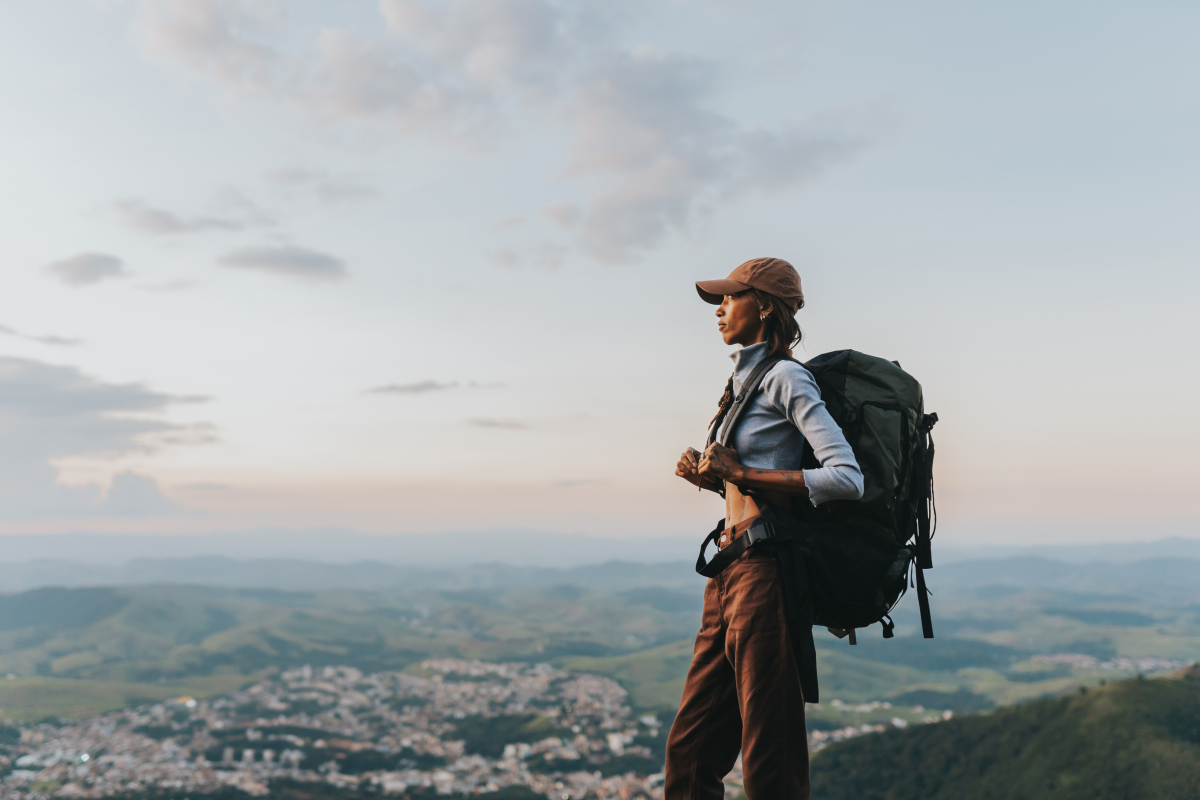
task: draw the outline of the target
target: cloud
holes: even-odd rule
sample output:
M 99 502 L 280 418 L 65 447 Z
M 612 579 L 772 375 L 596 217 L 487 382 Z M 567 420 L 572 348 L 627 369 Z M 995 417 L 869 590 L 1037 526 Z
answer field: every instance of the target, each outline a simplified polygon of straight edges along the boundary
M 283 6 L 258 0 L 143 0 L 135 30 L 146 51 L 235 91 L 273 99 L 325 120 L 387 125 L 393 131 L 488 149 L 514 118 L 534 116 L 566 134 L 569 153 L 560 175 L 578 184 L 586 200 L 555 203 L 543 210 L 584 253 L 607 262 L 631 261 L 673 235 L 688 234 L 711 208 L 749 193 L 785 191 L 819 176 L 825 169 L 862 151 L 872 141 L 846 119 L 798 120 L 768 130 L 721 110 L 717 91 L 723 67 L 711 60 L 622 44 L 638 21 L 620 18 L 608 7 L 603 22 L 589 6 L 533 0 L 455 0 L 446 4 L 412 0 L 378 0 L 384 29 L 373 34 L 326 26 L 304 47 L 285 34 Z M 515 250 L 493 254 L 502 263 L 529 262 L 531 258 Z
M 255 247 L 236 250 L 218 259 L 218 263 L 233 268 L 255 270 L 303 280 L 322 281 L 335 281 L 343 279 L 347 273 L 344 262 L 333 256 L 305 248 L 290 246 Z
M 464 388 L 459 382 L 448 382 L 444 383 L 432 380 L 403 384 L 389 384 L 376 387 L 367 390 L 367 394 L 401 394 L 414 395 L 466 388 L 471 390 L 503 388 L 506 384 L 500 383 L 483 383 L 472 381 L 466 383 Z
M 0 519 L 91 516 L 98 514 L 127 514 L 139 508 L 148 513 L 160 513 L 169 501 L 154 498 L 150 478 L 131 474 L 115 479 L 106 499 L 99 485 L 69 486 L 59 483 L 55 460 L 80 457 L 110 459 L 133 453 L 151 453 L 164 445 L 165 440 L 187 436 L 190 427 L 163 421 L 161 414 L 175 404 L 197 402 L 204 398 L 171 395 L 154 391 L 140 384 L 116 384 L 99 381 L 70 366 L 54 365 L 34 360 L 0 357 Z
M 146 516 L 170 514 L 179 511 L 180 507 L 162 494 L 156 481 L 152 478 L 128 471 L 114 475 L 110 486 L 100 505 L 102 514 L 116 516 Z
M 465 83 L 486 88 L 552 91 L 563 75 L 562 66 L 569 65 L 587 46 L 568 33 L 569 20 L 565 12 L 542 0 L 467 0 L 440 7 L 418 0 L 380 0 L 380 8 L 389 29 L 410 52 L 415 51 L 453 73 Z
M 270 35 L 278 31 L 283 20 L 281 5 L 270 0 L 239 2 L 232 0 L 154 0 L 139 3 L 139 16 L 134 25 L 135 36 L 146 53 L 165 61 L 179 64 L 212 77 L 226 87 L 241 91 L 268 86 L 279 77 L 278 53 L 266 42 Z
M 0 334 L 54 346 L 72 346 L 81 344 L 82 340 L 75 338 L 63 337 L 52 335 L 37 336 L 22 333 L 8 326 L 0 325 Z
M 102 253 L 88 252 L 47 264 L 44 269 L 66 285 L 77 286 L 91 285 L 109 278 L 121 277 L 125 275 L 123 260 L 114 256 Z
M 210 230 L 238 230 L 243 227 L 239 222 L 212 217 L 202 217 L 183 219 L 168 211 L 150 206 L 138 200 L 122 200 L 114 204 L 129 225 L 142 232 L 157 235 L 168 235 Z
M 458 388 L 459 384 L 455 382 L 445 383 L 430 380 L 406 384 L 387 384 L 367 390 L 370 394 L 395 394 L 418 395 L 433 392 L 445 391 Z
M 526 424 L 515 420 L 503 420 L 487 418 L 475 418 L 468 421 L 468 425 L 474 427 L 492 429 L 515 430 L 520 430 L 529 428 Z

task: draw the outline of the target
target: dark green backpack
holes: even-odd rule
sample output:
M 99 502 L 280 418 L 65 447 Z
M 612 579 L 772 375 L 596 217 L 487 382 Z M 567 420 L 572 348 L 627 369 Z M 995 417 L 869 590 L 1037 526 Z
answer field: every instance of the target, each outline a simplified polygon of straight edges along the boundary
M 703 544 L 696 571 L 708 576 L 717 574 L 749 547 L 761 543 L 778 554 L 783 571 L 789 618 L 826 626 L 855 645 L 855 629 L 881 622 L 884 638 L 892 638 L 894 625 L 889 614 L 909 586 L 910 574 L 914 574 L 924 637 L 934 637 L 923 570 L 932 568 L 931 545 L 935 524 L 932 472 L 934 448 L 930 432 L 938 417 L 924 412 L 921 385 L 896 363 L 848 349 L 823 354 L 802 365 L 814 375 L 827 408 L 851 445 L 864 476 L 864 496 L 858 501 L 832 500 L 815 508 L 805 499 L 797 498 L 790 509 L 761 505 L 764 520 L 706 563 L 703 552 L 724 526 L 724 519 Z M 727 443 L 750 399 L 757 393 L 764 376 L 781 358 L 767 358 L 752 371 L 740 393 L 713 426 L 709 439 Z M 816 703 L 817 689 L 811 626 L 796 635 L 806 699 Z M 800 465 L 805 469 L 820 467 L 806 441 Z

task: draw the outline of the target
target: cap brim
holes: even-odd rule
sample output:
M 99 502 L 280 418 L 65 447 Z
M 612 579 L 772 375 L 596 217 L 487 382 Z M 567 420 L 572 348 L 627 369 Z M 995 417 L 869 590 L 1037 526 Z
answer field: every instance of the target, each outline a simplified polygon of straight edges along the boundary
M 726 295 L 736 294 L 748 290 L 749 286 L 740 282 L 728 279 L 721 279 L 717 280 L 701 281 L 696 282 L 696 288 L 699 295 L 705 302 L 715 305 L 720 305 Z

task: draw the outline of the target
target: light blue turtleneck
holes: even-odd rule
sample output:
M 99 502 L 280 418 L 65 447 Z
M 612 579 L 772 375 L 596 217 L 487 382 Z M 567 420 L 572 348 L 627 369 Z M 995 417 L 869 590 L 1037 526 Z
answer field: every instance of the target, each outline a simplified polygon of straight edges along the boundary
M 740 464 L 761 469 L 800 470 L 803 441 L 807 438 L 821 467 L 804 470 L 805 483 L 814 506 L 833 499 L 858 500 L 863 494 L 863 476 L 852 449 L 825 406 L 818 386 L 810 372 L 797 362 L 782 360 L 769 370 L 727 442 L 737 451 Z M 735 397 L 754 368 L 766 355 L 767 344 L 759 343 L 741 349 L 730 356 L 734 363 L 733 387 Z

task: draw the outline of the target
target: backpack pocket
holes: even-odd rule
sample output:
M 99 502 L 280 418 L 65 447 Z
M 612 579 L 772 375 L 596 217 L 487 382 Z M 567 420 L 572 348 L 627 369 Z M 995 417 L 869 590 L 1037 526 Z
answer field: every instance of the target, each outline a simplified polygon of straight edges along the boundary
M 864 477 L 864 493 L 859 503 L 859 512 L 889 526 L 893 525 L 903 477 L 903 456 L 907 451 L 908 423 L 904 409 L 896 406 L 865 402 L 849 413 L 849 441 Z

